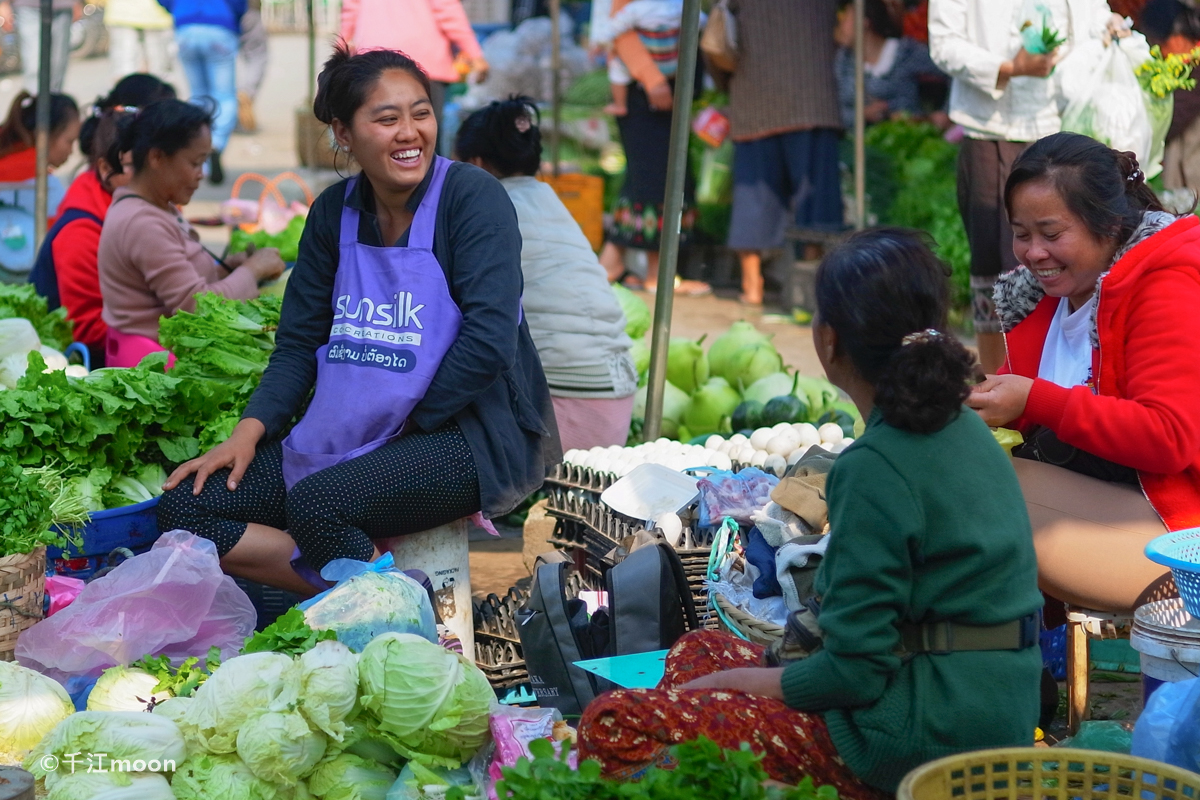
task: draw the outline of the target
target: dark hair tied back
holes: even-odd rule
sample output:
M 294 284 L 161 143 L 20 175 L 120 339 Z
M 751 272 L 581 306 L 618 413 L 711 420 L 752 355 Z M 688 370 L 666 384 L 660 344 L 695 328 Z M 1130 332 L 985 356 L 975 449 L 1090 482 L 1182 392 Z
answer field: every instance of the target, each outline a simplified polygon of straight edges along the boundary
M 496 101 L 473 113 L 462 122 L 457 133 L 454 149 L 457 157 L 465 161 L 479 158 L 503 178 L 515 175 L 534 176 L 540 170 L 542 150 L 539 115 L 535 101 L 531 97 L 512 95 L 507 100 Z
M 948 269 L 933 253 L 920 233 L 909 230 L 880 228 L 857 233 L 828 254 L 817 271 L 816 290 L 819 323 L 829 325 L 837 335 L 839 351 L 847 355 L 861 376 L 876 389 L 874 402 L 888 425 L 921 434 L 936 432 L 957 417 L 970 390 L 969 383 L 975 360 L 953 335 L 945 334 L 949 296 Z
M 422 68 L 412 59 L 403 53 L 395 50 L 376 49 L 353 53 L 345 41 L 338 41 L 333 53 L 325 63 L 317 80 L 317 90 L 313 103 L 313 113 L 319 121 L 329 125 L 336 119 L 348 125 L 384 71 L 395 69 L 404 71 L 419 82 L 428 97 L 431 93 L 430 80 Z
M 1148 185 L 1135 155 L 1130 152 L 1119 152 L 1083 134 L 1063 132 L 1046 137 L 1034 143 L 1017 158 L 1005 186 L 1005 205 L 1011 219 L 1013 211 L 1012 198 L 1017 188 L 1031 181 L 1047 181 L 1053 186 L 1069 210 L 1082 220 L 1094 237 L 1115 239 L 1118 244 L 1124 244 L 1141 222 L 1146 211 L 1162 211 L 1163 207 L 1154 192 Z
M 117 155 L 124 153 L 131 153 L 135 172 L 141 172 L 145 167 L 151 150 L 158 150 L 168 157 L 189 146 L 203 128 L 212 126 L 213 117 L 212 110 L 190 103 L 172 99 L 153 103 L 141 109 L 135 114 L 125 114 L 118 122 Z

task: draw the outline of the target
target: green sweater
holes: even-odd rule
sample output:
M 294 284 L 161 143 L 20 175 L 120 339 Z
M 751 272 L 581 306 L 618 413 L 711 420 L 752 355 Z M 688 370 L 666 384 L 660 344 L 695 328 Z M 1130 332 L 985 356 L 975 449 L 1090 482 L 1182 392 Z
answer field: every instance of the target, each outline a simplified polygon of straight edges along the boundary
M 903 660 L 894 653 L 900 640 L 896 623 L 950 621 L 975 625 L 1002 624 L 1038 610 L 1042 605 L 1030 524 L 1013 466 L 979 417 L 967 409 L 937 434 L 919 435 L 888 426 L 875 411 L 863 435 L 839 457 L 828 478 L 827 489 L 832 536 L 815 585 L 823 600 L 820 618 L 826 646 L 810 658 L 788 666 L 782 677 L 786 704 L 801 711 L 822 712 L 839 755 L 862 781 L 892 792 L 906 772 L 930 760 L 972 749 L 1030 745 L 1039 716 L 1040 649 L 922 654 Z

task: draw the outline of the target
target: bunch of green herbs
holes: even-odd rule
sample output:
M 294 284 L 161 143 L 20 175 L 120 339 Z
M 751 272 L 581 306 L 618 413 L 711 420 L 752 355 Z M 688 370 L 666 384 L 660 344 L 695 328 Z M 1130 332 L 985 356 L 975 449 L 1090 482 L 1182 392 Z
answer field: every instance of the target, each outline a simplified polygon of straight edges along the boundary
M 175 697 L 191 697 L 194 693 L 221 664 L 220 649 L 215 646 L 209 649 L 203 663 L 195 656 L 188 658 L 177 667 L 173 665 L 167 655 L 145 656 L 130 666 L 139 668 L 158 678 L 158 682 L 153 689 L 153 693 L 168 692 Z
M 1151 57 L 1136 68 L 1135 72 L 1143 92 L 1156 99 L 1163 100 L 1180 90 L 1188 91 L 1195 88 L 1197 82 L 1192 76 L 1193 70 L 1200 57 L 1200 47 L 1188 53 L 1164 55 L 1159 46 L 1155 45 L 1150 49 Z
M 838 792 L 831 786 L 816 787 L 810 778 L 805 778 L 798 786 L 783 788 L 763 786 L 768 777 L 761 764 L 762 757 L 754 754 L 746 743 L 738 750 L 723 749 L 710 739 L 702 738 L 671 748 L 676 765 L 672 770 L 652 766 L 637 783 L 618 782 L 602 778 L 600 763 L 589 760 L 580 761 L 577 771 L 567 764 L 567 749 L 557 754 L 553 744 L 546 740 L 533 741 L 529 747 L 534 759 L 521 758 L 515 766 L 503 769 L 503 779 L 496 784 L 497 795 L 515 800 L 713 800 L 717 798 L 738 798 L 742 800 L 837 800 Z M 448 800 L 465 798 L 463 790 L 456 787 L 447 792 Z

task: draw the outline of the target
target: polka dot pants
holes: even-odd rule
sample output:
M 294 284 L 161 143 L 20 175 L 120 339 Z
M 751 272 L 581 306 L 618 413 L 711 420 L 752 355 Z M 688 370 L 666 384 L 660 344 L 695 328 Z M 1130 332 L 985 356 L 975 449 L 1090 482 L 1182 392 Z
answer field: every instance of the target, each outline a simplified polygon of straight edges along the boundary
M 282 470 L 282 446 L 279 441 L 261 446 L 237 489 L 231 492 L 226 486 L 229 470 L 220 470 L 209 477 L 200 496 L 194 496 L 192 476 L 162 497 L 157 511 L 160 531 L 183 529 L 213 541 L 222 557 L 236 545 L 251 522 L 287 530 L 310 565 L 319 570 L 336 557 L 369 561 L 375 549 L 372 540 L 428 530 L 480 511 L 478 479 L 471 450 L 456 423 L 451 422 L 434 432 L 415 432 L 371 452 L 308 476 L 286 492 Z

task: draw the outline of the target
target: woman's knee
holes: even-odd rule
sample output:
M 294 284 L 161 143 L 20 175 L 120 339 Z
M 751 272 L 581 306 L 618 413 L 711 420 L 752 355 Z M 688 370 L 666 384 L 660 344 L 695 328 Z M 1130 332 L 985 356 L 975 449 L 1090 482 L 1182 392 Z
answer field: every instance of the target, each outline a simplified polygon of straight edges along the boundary
M 158 527 L 161 532 L 176 530 L 194 530 L 197 526 L 197 522 L 208 516 L 207 511 L 200 502 L 200 498 L 194 495 L 194 476 L 188 476 L 176 487 L 162 494 L 156 509 Z

